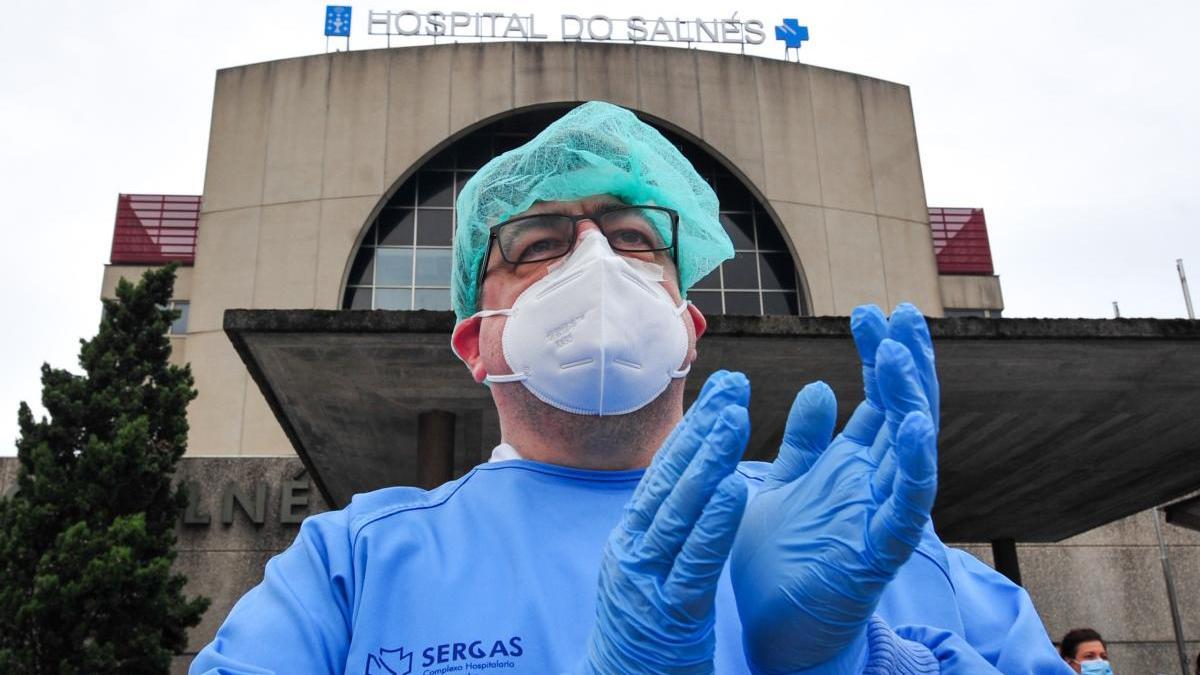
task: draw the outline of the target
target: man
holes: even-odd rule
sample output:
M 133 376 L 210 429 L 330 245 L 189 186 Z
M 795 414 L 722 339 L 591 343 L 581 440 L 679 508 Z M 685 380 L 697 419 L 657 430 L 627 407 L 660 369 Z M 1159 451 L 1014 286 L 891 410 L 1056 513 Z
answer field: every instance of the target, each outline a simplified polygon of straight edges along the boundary
M 1106 643 L 1100 634 L 1092 628 L 1077 628 L 1069 631 L 1064 635 L 1060 643 L 1060 654 L 1066 663 L 1077 673 L 1085 673 L 1089 675 L 1112 675 L 1113 671 L 1109 662 Z
M 294 545 L 269 563 L 262 583 L 243 598 L 191 668 L 197 673 L 442 673 L 502 669 L 525 673 L 1066 673 L 1024 592 L 969 556 L 941 545 L 928 521 L 936 487 L 938 388 L 928 331 L 917 309 L 902 305 L 888 321 L 876 307 L 856 310 L 851 322 L 863 365 L 865 401 L 832 441 L 836 407 L 832 392 L 820 382 L 804 387 L 794 402 L 778 457 L 772 464 L 738 464 L 749 435 L 749 383 L 741 373 L 714 373 L 685 417 L 682 410 L 683 383 L 705 329 L 704 315 L 683 299 L 687 288 L 733 254 L 712 191 L 670 143 L 626 110 L 593 101 L 566 114 L 526 145 L 492 160 L 466 185 L 458 201 L 453 297 L 458 318 L 451 344 L 474 378 L 491 386 L 503 438 L 489 463 L 431 492 L 400 487 L 357 496 L 348 508 L 307 519 Z

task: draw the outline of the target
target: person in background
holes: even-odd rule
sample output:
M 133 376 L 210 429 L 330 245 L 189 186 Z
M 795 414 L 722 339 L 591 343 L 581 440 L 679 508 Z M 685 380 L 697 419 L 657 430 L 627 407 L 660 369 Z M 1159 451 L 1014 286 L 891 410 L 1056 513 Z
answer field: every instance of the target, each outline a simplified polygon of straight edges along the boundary
M 1068 631 L 1063 637 L 1060 644 L 1060 655 L 1075 672 L 1087 675 L 1113 675 L 1113 671 L 1108 659 L 1107 646 L 1101 635 L 1095 630 L 1091 628 L 1078 628 Z M 1200 675 L 1200 662 L 1198 662 L 1198 675 Z

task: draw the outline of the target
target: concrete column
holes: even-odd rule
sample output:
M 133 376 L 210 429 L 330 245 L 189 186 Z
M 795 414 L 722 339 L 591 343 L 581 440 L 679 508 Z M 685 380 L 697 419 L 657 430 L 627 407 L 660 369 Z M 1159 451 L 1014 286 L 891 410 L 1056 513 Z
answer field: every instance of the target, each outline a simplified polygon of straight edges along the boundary
M 418 483 L 421 488 L 432 489 L 452 479 L 454 466 L 455 413 L 436 410 L 418 413 Z
M 991 540 L 995 569 L 1016 584 L 1021 586 L 1021 576 L 1018 556 L 1014 539 L 1008 538 Z

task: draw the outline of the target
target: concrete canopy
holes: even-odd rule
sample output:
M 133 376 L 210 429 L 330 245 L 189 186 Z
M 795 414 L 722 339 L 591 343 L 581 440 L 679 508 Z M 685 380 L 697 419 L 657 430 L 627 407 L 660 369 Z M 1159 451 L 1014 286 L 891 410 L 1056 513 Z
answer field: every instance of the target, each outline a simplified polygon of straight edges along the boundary
M 941 537 L 959 542 L 1011 539 L 1030 542 L 1056 541 L 1183 496 L 1200 487 L 1200 322 L 1179 320 L 997 319 L 930 319 L 942 388 L 942 424 L 939 445 L 940 488 L 934 516 Z M 416 414 L 433 409 L 458 412 L 457 444 L 484 458 L 497 438 L 485 419 L 494 413 L 486 389 L 474 383 L 447 346 L 454 318 L 450 312 L 227 310 L 223 326 L 326 500 L 341 507 L 357 492 L 414 482 Z M 751 409 L 754 430 L 746 458 L 768 460 L 775 456 L 793 394 L 807 382 L 823 378 L 838 393 L 840 425 L 861 399 L 860 366 L 845 318 L 714 316 L 700 345 L 700 357 L 686 388 L 690 403 L 708 374 L 719 368 L 744 371 L 753 383 Z

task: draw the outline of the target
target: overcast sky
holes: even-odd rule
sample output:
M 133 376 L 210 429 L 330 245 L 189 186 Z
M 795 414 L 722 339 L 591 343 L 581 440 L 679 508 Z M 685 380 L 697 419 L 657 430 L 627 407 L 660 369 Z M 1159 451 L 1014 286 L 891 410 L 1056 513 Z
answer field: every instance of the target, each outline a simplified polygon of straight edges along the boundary
M 669 0 L 654 3 L 654 15 L 712 18 L 730 15 L 765 21 L 768 41 L 747 51 L 774 58 L 783 56 L 771 28 L 785 16 L 797 17 L 812 33 L 800 56 L 808 63 L 904 83 L 911 87 L 929 205 L 985 207 L 997 273 L 1001 276 L 1008 317 L 1109 317 L 1116 299 L 1124 316 L 1181 317 L 1185 311 L 1174 262 L 1181 257 L 1200 280 L 1200 60 L 1194 48 L 1200 5 L 1194 0 L 1165 2 L 1035 1 L 854 2 L 829 0 L 781 4 L 751 0 L 725 4 Z M 94 334 L 100 313 L 98 296 L 103 266 L 108 257 L 118 192 L 198 194 L 202 191 L 214 74 L 219 68 L 324 51 L 324 1 L 90 2 L 25 5 L 0 46 L 0 219 L 5 237 L 0 245 L 0 300 L 5 328 L 0 336 L 0 453 L 10 453 L 18 400 L 38 401 L 40 363 L 76 368 L 77 339 Z M 367 10 L 534 11 L 539 30 L 555 34 L 560 14 L 626 16 L 648 13 L 646 3 L 629 1 L 412 4 L 379 0 L 353 4 L 355 49 L 382 47 L 382 39 L 366 36 Z

